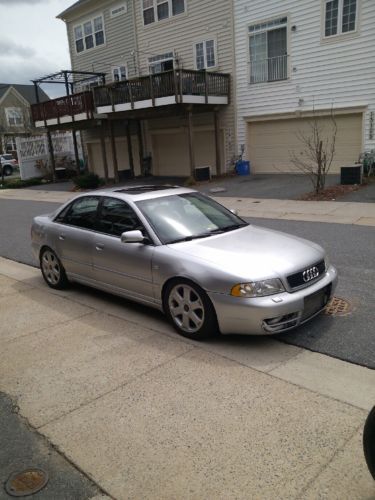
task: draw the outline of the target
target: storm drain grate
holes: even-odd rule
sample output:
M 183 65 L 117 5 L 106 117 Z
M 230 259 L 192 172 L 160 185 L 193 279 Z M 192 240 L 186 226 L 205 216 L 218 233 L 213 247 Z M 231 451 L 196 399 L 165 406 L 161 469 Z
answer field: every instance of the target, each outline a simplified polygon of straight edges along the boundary
M 12 473 L 5 484 L 5 489 L 8 494 L 15 497 L 21 497 L 31 495 L 39 491 L 47 484 L 48 480 L 48 474 L 41 469 L 35 468 L 30 468 L 20 472 L 16 472 Z
M 352 310 L 351 304 L 346 300 L 339 297 L 333 297 L 328 303 L 325 309 L 325 314 L 332 316 L 344 316 L 350 314 Z

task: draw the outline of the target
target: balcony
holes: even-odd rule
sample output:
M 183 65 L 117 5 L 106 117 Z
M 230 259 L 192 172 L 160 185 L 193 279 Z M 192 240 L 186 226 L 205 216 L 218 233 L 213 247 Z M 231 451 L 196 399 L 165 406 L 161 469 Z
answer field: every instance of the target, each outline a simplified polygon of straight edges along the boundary
M 250 83 L 253 84 L 267 82 L 271 82 L 283 80 L 286 80 L 288 76 L 288 55 L 284 55 L 275 57 L 262 59 L 255 59 L 250 62 Z
M 87 120 L 93 118 L 94 106 L 93 96 L 91 92 L 88 91 L 59 98 L 41 103 L 33 104 L 31 107 L 32 117 L 36 127 L 42 127 L 70 123 L 78 121 Z
M 98 113 L 109 113 L 134 110 L 176 104 L 195 104 L 224 105 L 229 103 L 230 83 L 230 76 L 226 74 L 187 70 L 172 70 L 161 73 L 153 74 L 114 84 L 110 86 L 104 86 L 93 89 L 94 101 Z

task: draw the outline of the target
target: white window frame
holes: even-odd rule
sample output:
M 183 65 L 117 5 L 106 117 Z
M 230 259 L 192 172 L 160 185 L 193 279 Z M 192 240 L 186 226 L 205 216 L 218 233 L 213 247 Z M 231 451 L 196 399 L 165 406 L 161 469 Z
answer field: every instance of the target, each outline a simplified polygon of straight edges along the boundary
M 150 74 L 154 74 L 151 69 L 153 67 L 161 63 L 168 61 L 172 61 L 173 63 L 173 69 L 175 66 L 175 55 L 173 51 L 171 51 L 155 56 L 154 56 L 148 59 L 148 63 L 149 71 Z
M 142 20 L 143 26 L 147 28 L 147 27 L 155 25 L 157 23 L 164 22 L 179 16 L 186 14 L 187 0 L 183 0 L 184 8 L 183 12 L 177 14 L 173 14 L 172 4 L 172 0 L 151 0 L 152 6 L 144 8 L 143 0 L 141 0 L 141 10 Z M 165 18 L 158 21 L 157 6 L 164 3 L 168 3 L 168 17 Z M 149 9 L 153 9 L 154 15 L 154 20 L 150 23 L 145 24 L 144 19 L 144 11 Z
M 217 42 L 215 37 L 211 37 L 209 38 L 202 39 L 194 41 L 194 59 L 195 69 L 198 70 L 197 59 L 197 45 L 204 43 L 203 44 L 203 48 L 204 66 L 203 68 L 199 68 L 199 70 L 212 70 L 218 67 L 217 43 Z M 207 63 L 207 42 L 213 42 L 214 46 L 214 54 L 215 64 L 212 66 L 208 66 Z
M 9 127 L 20 127 L 24 126 L 24 117 L 23 113 L 22 108 L 18 107 L 6 107 L 5 110 L 7 121 Z M 15 117 L 10 115 L 14 112 L 15 112 L 19 114 L 19 122 L 17 122 L 17 118 L 13 118 Z M 14 123 L 11 123 L 11 120 L 14 120 Z
M 127 63 L 120 63 L 120 64 L 112 66 L 111 69 L 112 81 L 115 82 L 126 81 L 128 78 L 128 70 Z M 125 70 L 125 76 L 123 79 L 121 76 L 121 68 L 124 68 Z M 120 76 L 121 77 L 117 80 L 116 81 L 115 75 L 115 71 L 117 70 Z
M 127 2 L 123 2 L 111 7 L 110 12 L 110 17 L 113 18 L 120 16 L 127 13 L 128 9 Z
M 252 85 L 266 84 L 268 85 L 276 83 L 284 82 L 289 79 L 290 71 L 290 63 L 289 59 L 290 49 L 290 35 L 289 37 L 290 29 L 290 23 L 289 16 L 285 14 L 259 21 L 255 21 L 247 25 L 248 37 L 247 49 L 248 51 L 248 65 L 249 67 L 248 72 L 249 84 Z M 286 78 L 278 80 L 268 80 L 257 82 L 251 82 L 251 62 L 252 64 L 250 53 L 250 37 L 254 34 L 258 33 L 262 33 L 274 30 L 280 28 L 286 28 L 286 48 L 287 52 L 286 57 L 287 58 L 286 65 Z M 272 25 L 272 23 L 285 19 L 284 23 Z M 251 27 L 257 28 L 253 31 L 249 31 Z M 268 53 L 268 46 L 267 51 Z
M 322 38 L 325 40 L 329 40 L 337 38 L 349 36 L 358 33 L 359 17 L 360 12 L 359 8 L 360 0 L 356 0 L 356 8 L 355 29 L 350 31 L 344 32 L 342 31 L 343 15 L 343 8 L 344 0 L 338 0 L 338 18 L 337 33 L 330 35 L 326 35 L 326 24 L 327 4 L 332 0 L 323 0 L 322 17 Z
M 105 32 L 104 17 L 103 13 L 98 13 L 98 14 L 82 21 L 73 26 L 73 39 L 75 51 L 76 55 L 80 55 L 92 50 L 94 50 L 99 47 L 104 47 L 106 44 L 106 37 Z M 93 39 L 93 47 L 86 48 L 85 44 L 85 40 L 84 25 L 90 22 L 92 31 L 91 35 Z M 101 31 L 103 32 L 103 43 L 98 45 L 96 43 L 96 39 L 95 34 Z M 94 20 L 99 19 L 97 18 L 101 18 L 102 24 L 102 29 L 95 32 L 95 27 Z M 83 42 L 83 47 L 84 47 L 82 51 L 78 51 L 76 42 L 81 39 Z M 76 29 L 80 27 L 82 36 L 81 38 L 76 38 Z

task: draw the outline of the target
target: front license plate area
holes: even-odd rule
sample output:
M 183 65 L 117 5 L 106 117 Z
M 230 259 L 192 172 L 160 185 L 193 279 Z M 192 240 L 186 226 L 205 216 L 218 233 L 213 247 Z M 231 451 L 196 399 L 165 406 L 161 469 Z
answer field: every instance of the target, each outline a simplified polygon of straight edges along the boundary
M 304 309 L 301 320 L 303 321 L 307 319 L 315 314 L 325 307 L 329 300 L 331 295 L 331 287 L 330 285 L 315 293 L 308 296 L 304 299 Z

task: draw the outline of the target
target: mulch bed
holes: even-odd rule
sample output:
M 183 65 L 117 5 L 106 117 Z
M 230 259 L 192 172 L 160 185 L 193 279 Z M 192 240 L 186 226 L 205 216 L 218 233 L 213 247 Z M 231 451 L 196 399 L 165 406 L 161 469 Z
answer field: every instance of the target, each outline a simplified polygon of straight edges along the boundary
M 303 195 L 298 199 L 308 201 L 334 201 L 338 198 L 354 191 L 357 191 L 362 188 L 366 187 L 366 183 L 361 185 L 338 185 L 329 187 L 324 189 L 321 193 L 317 194 L 313 192 L 307 193 Z

